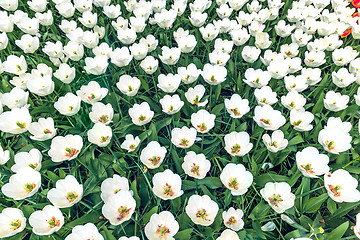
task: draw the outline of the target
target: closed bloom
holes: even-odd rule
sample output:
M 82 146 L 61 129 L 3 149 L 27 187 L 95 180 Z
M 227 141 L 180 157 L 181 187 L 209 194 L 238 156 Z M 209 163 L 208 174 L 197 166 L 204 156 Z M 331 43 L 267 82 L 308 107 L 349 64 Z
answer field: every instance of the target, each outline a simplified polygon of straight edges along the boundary
M 146 165 L 149 169 L 154 169 L 159 167 L 163 161 L 167 152 L 166 148 L 161 146 L 158 142 L 154 141 L 152 141 L 141 151 L 140 158 L 141 162 Z
M 326 93 L 324 100 L 324 104 L 325 108 L 331 111 L 337 112 L 345 109 L 349 106 L 347 104 L 349 101 L 349 96 L 347 95 L 342 95 L 333 91 L 330 91 Z
M 215 114 L 211 114 L 207 111 L 203 109 L 201 111 L 200 109 L 197 113 L 193 113 L 191 116 L 191 122 L 194 128 L 196 128 L 199 133 L 206 133 L 212 129 L 215 125 L 215 120 L 216 116 Z
M 295 196 L 291 191 L 291 188 L 289 184 L 285 182 L 268 182 L 263 189 L 260 190 L 260 193 L 266 202 L 268 202 L 275 212 L 280 213 L 282 213 L 294 206 Z
M 234 118 L 240 118 L 250 111 L 249 102 L 247 99 L 243 99 L 237 94 L 233 94 L 230 99 L 225 99 L 225 106 L 227 111 L 233 119 Z
M 135 210 L 136 206 L 136 202 L 129 191 L 120 191 L 115 195 L 114 195 L 107 199 L 105 203 L 102 208 L 102 212 L 104 216 L 104 217 L 108 219 L 112 225 L 119 225 L 126 221 L 130 220 L 131 217 Z
M 10 158 L 10 151 L 8 150 L 3 150 L 3 149 L 0 144 L 0 165 L 6 164 Z
M 0 35 L 0 50 L 6 49 L 6 48 L 8 44 L 8 38 L 6 33 L 4 32 L 3 31 Z
M 161 74 L 158 77 L 158 81 L 159 83 L 157 85 L 160 89 L 167 93 L 174 93 L 178 88 L 181 82 L 181 76 L 178 74 L 174 74 L 168 73 L 167 75 Z
M 309 131 L 313 129 L 313 127 L 311 124 L 311 123 L 314 119 L 314 115 L 310 112 L 308 112 L 303 109 L 298 109 L 300 110 L 292 109 L 290 113 L 290 121 L 293 126 L 295 130 L 300 131 Z
M 303 68 L 301 71 L 301 75 L 302 75 L 306 78 L 307 82 L 307 84 L 311 86 L 316 84 L 318 83 L 322 80 L 321 75 L 321 69 L 317 68 Z
M 149 104 L 146 102 L 144 102 L 140 104 L 134 104 L 134 106 L 133 107 L 129 109 L 129 114 L 132 119 L 132 122 L 136 125 L 141 126 L 146 124 L 150 122 L 154 115 L 154 113 L 155 112 L 151 111 Z
M 128 75 L 122 75 L 116 85 L 120 91 L 124 94 L 128 96 L 135 96 L 137 93 L 141 85 L 141 83 L 139 79 L 135 77 L 132 77 Z
M 111 104 L 110 103 L 106 104 L 106 105 L 100 102 L 97 102 L 92 105 L 92 109 L 89 115 L 90 120 L 94 123 L 102 123 L 106 125 L 107 125 L 112 122 L 114 111 Z
M 140 66 L 147 74 L 153 74 L 158 68 L 159 61 L 152 56 L 147 56 L 146 58 L 141 61 Z
M 237 233 L 229 229 L 225 229 L 227 230 L 224 230 L 221 234 L 216 240 L 238 240 L 240 239 Z
M 330 197 L 335 201 L 339 203 L 346 202 L 356 202 L 360 201 L 360 193 L 357 189 L 358 184 L 358 180 L 351 176 L 350 173 L 343 169 L 338 169 L 332 173 L 328 173 L 324 175 L 324 184 L 327 191 Z
M 13 236 L 21 232 L 25 229 L 26 225 L 26 218 L 25 218 L 23 213 L 20 209 L 14 208 L 4 208 L 0 214 L 0 230 L 1 228 L 0 234 L 0 238 L 5 238 Z
M 39 172 L 34 170 L 30 168 L 21 168 L 14 174 L 10 176 L 9 182 L 2 186 L 1 190 L 4 195 L 15 200 L 20 200 L 33 196 L 39 189 L 41 185 L 41 176 Z
M 84 225 L 79 225 L 75 226 L 72 230 L 72 233 L 68 235 L 65 239 L 66 240 L 89 240 L 87 239 L 96 240 L 104 240 L 104 238 L 98 231 L 96 227 L 93 223 L 88 223 Z
M 246 171 L 245 167 L 241 164 L 236 164 L 230 163 L 225 166 L 225 167 L 220 175 L 220 178 L 225 187 L 231 190 L 231 194 L 235 196 L 242 195 L 246 193 L 248 189 L 251 185 L 253 181 L 253 177 L 251 173 L 248 171 Z
M 328 165 L 329 161 L 329 157 L 328 156 L 324 154 L 320 154 L 318 150 L 314 147 L 310 147 L 303 148 L 303 150 L 296 153 L 296 163 L 298 168 L 303 175 L 310 178 L 318 178 L 318 177 L 327 173 L 331 170 L 330 169 Z
M 75 204 L 81 200 L 83 193 L 83 185 L 79 184 L 75 177 L 71 175 L 69 175 L 62 179 L 57 181 L 56 184 L 56 188 L 53 188 L 48 191 L 47 196 L 47 197 L 51 203 L 55 206 L 59 208 L 65 208 L 73 206 Z
M 162 55 L 159 55 L 160 60 L 165 64 L 169 65 L 173 65 L 177 63 L 180 57 L 181 53 L 181 52 L 180 48 L 170 48 L 166 46 L 163 46 L 162 49 Z
M 145 58 L 148 52 L 148 48 L 147 45 L 140 43 L 134 43 L 133 45 L 128 48 L 130 49 L 132 56 L 133 54 L 134 59 L 139 60 L 141 60 Z
M 261 230 L 266 232 L 270 232 L 274 230 L 275 230 L 276 226 L 275 223 L 270 221 L 271 222 L 268 222 L 264 225 L 261 227 Z
M 264 49 L 269 48 L 269 47 L 271 44 L 272 43 L 269 38 L 269 34 L 264 32 L 257 32 L 255 36 L 255 46 L 260 49 Z
M 129 152 L 131 152 L 135 150 L 140 143 L 141 141 L 139 137 L 137 135 L 134 139 L 134 136 L 131 134 L 127 134 L 125 137 L 125 141 L 121 144 L 121 148 L 127 150 Z
M 198 131 L 194 128 L 189 128 L 185 126 L 181 127 L 183 128 L 173 128 L 171 132 L 171 141 L 176 147 L 183 148 L 187 148 L 191 147 L 194 143 L 196 138 L 197 132 Z
M 245 62 L 252 63 L 256 61 L 258 59 L 261 52 L 261 50 L 255 47 L 251 46 L 245 46 L 242 51 L 242 57 Z
M 158 214 L 153 214 L 150 219 L 149 223 L 145 226 L 145 233 L 146 237 L 150 240 L 156 240 L 160 239 L 169 240 L 175 240 L 174 236 L 178 231 L 179 229 L 179 225 L 172 213 L 168 211 L 163 211 Z
M 32 74 L 28 81 L 27 81 L 26 85 L 29 91 L 39 96 L 46 96 L 50 94 L 54 91 L 55 85 L 53 81 L 52 80 L 51 75 L 45 75 L 44 77 L 38 78 Z
M 223 66 L 215 65 L 216 66 L 209 64 L 205 64 L 203 70 L 201 74 L 203 78 L 208 84 L 212 85 L 216 85 L 220 84 L 226 80 L 227 73 L 227 69 Z
M 27 152 L 20 152 L 16 154 L 15 153 L 14 159 L 15 163 L 11 168 L 12 171 L 14 172 L 18 172 L 20 169 L 25 168 L 29 168 L 33 169 L 37 171 L 40 171 L 41 167 L 42 155 L 40 151 L 38 149 L 34 148 Z
M 325 57 L 325 52 L 323 51 L 306 51 L 305 53 L 305 57 L 304 62 L 306 66 L 311 67 L 318 67 L 322 65 L 326 62 Z
M 232 132 L 230 133 L 225 135 L 224 139 L 225 143 L 225 149 L 230 155 L 235 156 L 242 156 L 246 155 L 252 148 L 254 144 L 250 143 L 250 138 L 248 133 L 246 132 Z
M 272 91 L 271 87 L 267 86 L 265 86 L 259 89 L 255 89 L 254 94 L 256 98 L 258 104 L 262 106 L 267 105 L 271 105 L 275 104 L 278 100 L 277 97 L 277 93 Z
M 275 153 L 282 150 L 286 148 L 288 144 L 288 140 L 284 138 L 284 133 L 280 130 L 276 130 L 272 132 L 271 138 L 268 134 L 264 134 L 262 138 L 263 141 L 265 145 L 268 150 Z
M 201 106 L 205 106 L 208 102 L 207 98 L 205 101 L 201 102 L 200 102 L 202 98 L 204 95 L 205 91 L 205 87 L 202 85 L 197 85 L 193 88 L 190 87 L 186 93 L 185 92 L 185 96 L 189 103 L 190 103 L 193 105 Z
M 64 51 L 65 55 L 69 57 L 69 58 L 74 61 L 78 61 L 83 58 L 84 53 L 84 49 L 83 45 L 75 41 L 69 41 L 65 47 L 64 45 Z
M 20 108 L 14 108 L 9 111 L 3 112 L 0 116 L 0 130 L 7 133 L 18 134 L 24 133 L 28 130 L 31 123 L 31 116 L 28 109 L 24 107 Z
M 192 195 L 189 199 L 189 200 L 185 209 L 185 210 L 187 214 L 194 223 L 197 224 L 204 226 L 210 226 L 214 221 L 219 209 L 218 204 L 214 201 L 212 201 L 210 197 L 206 195 L 201 196 L 199 195 Z
M 186 174 L 192 177 L 199 179 L 203 179 L 209 171 L 211 166 L 211 164 L 209 160 L 207 160 L 204 154 L 196 154 L 195 152 L 191 151 L 187 153 L 185 157 L 184 156 L 184 161 L 182 165 L 182 167 Z
M 285 77 L 288 73 L 289 68 L 283 66 L 287 65 L 285 61 L 283 60 L 274 60 L 273 62 L 272 60 L 267 68 L 267 69 L 270 73 L 272 78 L 277 79 L 281 79 Z
M 112 178 L 108 178 L 103 181 L 101 185 L 101 197 L 104 202 L 107 202 L 108 199 L 114 195 L 115 195 L 121 191 L 129 191 L 129 184 L 128 179 L 124 177 L 120 177 L 119 175 L 115 174 L 114 174 Z
M 51 145 L 48 154 L 50 156 L 52 161 L 57 162 L 61 162 L 67 160 L 71 160 L 76 158 L 80 152 L 83 146 L 83 141 L 80 135 L 67 135 L 65 136 L 58 136 L 52 139 Z
M 245 72 L 245 79 L 242 80 L 249 85 L 249 86 L 257 88 L 260 88 L 267 85 L 271 78 L 271 74 L 267 71 L 262 71 L 264 70 L 258 69 L 248 68 Z
M 80 90 L 76 91 L 76 93 L 81 99 L 83 101 L 90 104 L 93 104 L 97 102 L 102 100 L 107 94 L 108 93 L 108 89 L 106 88 L 101 88 L 99 84 L 93 80 L 86 85 L 81 86 Z
M 64 96 L 59 98 L 54 104 L 54 108 L 61 114 L 67 116 L 72 116 L 76 114 L 80 110 L 81 102 L 81 98 L 78 96 L 74 94 L 69 92 Z
M 233 230 L 233 231 L 237 231 L 241 230 L 244 226 L 244 222 L 242 219 L 242 218 L 244 214 L 242 210 L 240 209 L 235 209 L 232 207 L 227 210 L 229 211 L 224 211 L 222 215 L 224 223 L 225 226 Z
M 108 61 L 107 57 L 102 55 L 98 55 L 93 58 L 89 57 L 85 58 L 85 64 L 84 68 L 85 70 L 88 74 L 99 75 L 105 73 L 108 66 Z
M 92 127 L 94 128 L 90 129 L 87 133 L 89 143 L 90 142 L 100 147 L 105 147 L 110 143 L 112 136 L 112 129 L 108 126 L 100 122 L 98 122 Z
M 179 95 L 175 95 L 171 96 L 170 95 L 166 95 L 161 99 L 159 101 L 162 106 L 162 111 L 170 115 L 174 114 L 180 111 L 180 110 L 184 104 L 184 102 L 180 100 L 180 99 Z
M 58 208 L 51 205 L 47 205 L 41 210 L 39 210 L 32 213 L 29 218 L 29 223 L 33 229 L 32 229 L 35 234 L 40 236 L 45 235 L 50 235 L 60 230 L 64 223 L 64 217 L 62 213 Z
M 276 130 L 285 124 L 286 120 L 284 116 L 282 116 L 281 112 L 277 110 L 274 110 L 271 106 L 267 105 L 263 105 L 265 106 L 257 106 L 255 109 L 255 114 L 253 118 L 258 125 L 266 130 Z

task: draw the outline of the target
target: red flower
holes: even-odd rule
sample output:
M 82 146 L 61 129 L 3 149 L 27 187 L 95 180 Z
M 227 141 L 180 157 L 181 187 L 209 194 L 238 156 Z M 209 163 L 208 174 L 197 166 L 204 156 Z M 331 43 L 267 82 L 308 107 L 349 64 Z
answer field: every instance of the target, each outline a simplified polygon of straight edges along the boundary
M 352 3 L 352 5 L 356 8 L 360 8 L 360 0 L 353 0 Z
M 344 38 L 351 34 L 352 30 L 352 28 L 347 28 L 349 29 L 345 30 L 341 36 L 341 38 Z

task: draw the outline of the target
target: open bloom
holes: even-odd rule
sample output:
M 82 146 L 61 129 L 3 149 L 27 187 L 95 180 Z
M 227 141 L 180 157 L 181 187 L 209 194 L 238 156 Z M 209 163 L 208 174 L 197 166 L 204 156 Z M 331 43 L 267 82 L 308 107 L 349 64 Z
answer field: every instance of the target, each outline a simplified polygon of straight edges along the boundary
M 18 134 L 19 134 L 23 133 L 27 131 L 31 123 L 31 116 L 28 109 L 25 107 L 21 107 L 23 108 L 14 108 L 9 111 L 3 112 L 0 116 L 0 130 L 7 133 Z
M 224 211 L 222 215 L 224 221 L 224 225 L 229 228 L 233 230 L 233 231 L 237 231 L 241 230 L 244 226 L 244 222 L 242 219 L 242 218 L 244 214 L 242 210 L 240 209 L 235 209 L 232 207 L 227 210 L 229 211 Z
M 133 58 L 133 57 L 130 53 L 129 49 L 125 46 L 123 47 L 114 49 L 109 55 L 111 59 L 111 63 L 112 63 L 119 67 L 127 66 L 131 61 Z
M 193 89 L 191 86 L 185 94 L 185 96 L 189 103 L 190 103 L 193 105 L 201 106 L 205 106 L 208 102 L 207 98 L 205 101 L 201 102 L 200 102 L 205 93 L 205 87 L 202 85 L 196 85 Z
M 215 114 L 211 114 L 207 111 L 203 109 L 202 109 L 197 112 L 198 113 L 193 113 L 191 116 L 191 122 L 194 128 L 196 128 L 199 133 L 206 133 L 212 129 L 215 125 L 215 120 L 216 116 Z
M 88 136 L 88 141 L 99 146 L 100 147 L 105 147 L 110 143 L 112 136 L 112 128 L 100 122 L 96 122 L 92 129 L 88 130 L 87 134 Z
M 153 74 L 158 68 L 159 61 L 152 56 L 147 56 L 146 58 L 141 61 L 140 66 L 147 74 Z
M 156 240 L 161 239 L 168 240 L 172 240 L 174 236 L 178 231 L 179 229 L 179 225 L 172 213 L 168 211 L 163 211 L 158 214 L 153 214 L 150 219 L 149 223 L 145 226 L 145 233 L 146 237 L 150 240 Z
M 22 55 L 19 57 L 18 57 L 14 55 L 9 55 L 7 58 L 7 60 L 3 62 L 3 71 L 20 76 L 20 75 L 24 74 L 27 70 L 27 64 L 24 56 Z
M 326 93 L 324 100 L 324 104 L 325 108 L 331 111 L 335 111 L 335 112 L 343 110 L 348 107 L 347 103 L 349 102 L 349 96 L 347 95 L 342 95 L 333 91 L 330 91 Z
M 264 86 L 264 87 L 257 89 L 255 89 L 254 94 L 256 98 L 258 104 L 262 106 L 267 105 L 271 105 L 275 104 L 278 100 L 277 97 L 277 93 L 272 91 L 271 87 L 267 86 Z
M 282 116 L 281 112 L 277 110 L 274 110 L 271 106 L 267 105 L 263 105 L 265 106 L 257 106 L 255 109 L 255 114 L 253 118 L 258 125 L 266 130 L 276 130 L 285 124 L 286 120 L 284 116 Z
M 282 213 L 294 206 L 295 196 L 291 191 L 291 188 L 289 184 L 285 182 L 268 182 L 263 189 L 260 190 L 260 193 L 266 202 L 268 202 L 275 212 L 280 213 Z
M 268 134 L 264 134 L 262 138 L 263 141 L 265 145 L 268 150 L 275 153 L 282 150 L 286 148 L 288 144 L 288 140 L 284 138 L 284 133 L 280 130 L 276 130 L 272 132 L 271 138 Z
M 168 169 L 163 172 L 156 173 L 153 178 L 153 187 L 152 189 L 155 195 L 160 198 L 164 200 L 171 200 L 181 196 L 184 192 L 181 189 L 181 184 L 182 182 L 180 177 L 178 174 L 174 174 L 171 170 Z
M 314 147 L 305 147 L 302 151 L 296 153 L 296 163 L 298 168 L 303 175 L 307 177 L 314 178 L 318 178 L 318 176 L 323 175 L 326 173 L 328 173 L 330 169 L 328 165 L 329 161 L 329 157 L 328 156 L 324 154 L 320 154 L 318 150 Z
M 35 234 L 38 235 L 50 235 L 60 230 L 64 223 L 64 217 L 62 213 L 58 208 L 51 205 L 47 205 L 41 210 L 39 210 L 32 213 L 29 218 L 29 223 L 33 229 L 32 229 Z
M 306 103 L 306 98 L 302 95 L 296 91 L 289 91 L 286 96 L 282 96 L 281 98 L 281 102 L 284 107 L 290 110 L 294 109 L 298 110 L 303 108 Z
M 85 60 L 85 64 L 84 68 L 85 70 L 88 74 L 99 75 L 105 73 L 108 66 L 108 59 L 107 57 L 102 55 L 99 55 L 92 58 L 93 57 L 86 57 Z
M 110 103 L 106 104 L 106 105 L 101 102 L 97 102 L 92 105 L 92 109 L 89 115 L 90 120 L 94 123 L 102 123 L 106 125 L 107 125 L 112 122 L 114 111 L 111 104 Z
M 339 72 L 332 72 L 332 79 L 334 84 L 339 87 L 342 88 L 349 86 L 352 83 L 356 81 L 356 78 L 354 74 L 349 72 L 347 68 L 342 68 L 337 71 Z
M 59 208 L 65 208 L 73 206 L 75 204 L 81 200 L 83 193 L 83 185 L 79 184 L 75 177 L 71 175 L 67 175 L 64 179 L 58 180 L 56 183 L 56 188 L 53 188 L 48 191 L 47 196 L 47 197 L 51 203 L 55 206 Z
M 80 135 L 67 135 L 65 136 L 58 136 L 52 139 L 51 145 L 48 154 L 51 158 L 52 161 L 57 162 L 61 162 L 67 160 L 71 160 L 77 157 L 81 150 L 83 146 L 83 141 Z
M 240 239 L 237 233 L 229 229 L 225 229 L 227 230 L 224 230 L 221 234 L 216 240 L 238 240 Z
M 290 121 L 295 130 L 300 131 L 309 131 L 313 129 L 313 127 L 311 124 L 311 123 L 314 119 L 314 115 L 310 112 L 308 112 L 303 109 L 298 109 L 300 110 L 293 109 L 290 113 Z
M 125 137 L 125 141 L 121 144 L 121 148 L 127 150 L 129 152 L 131 152 L 135 150 L 140 143 L 141 141 L 139 137 L 137 135 L 134 139 L 134 136 L 131 134 L 127 134 Z
M 225 81 L 226 79 L 227 74 L 227 70 L 224 66 L 214 65 L 216 66 L 209 64 L 205 64 L 203 70 L 201 74 L 203 78 L 208 84 L 213 85 L 217 85 Z
M 107 94 L 108 93 L 108 89 L 106 88 L 101 88 L 99 84 L 93 80 L 86 85 L 81 86 L 80 90 L 76 91 L 76 93 L 81 99 L 83 101 L 90 104 L 93 104 L 97 102 L 102 100 Z
M 161 90 L 167 93 L 174 93 L 178 88 L 181 82 L 181 76 L 177 74 L 172 74 L 170 73 L 166 75 L 162 74 L 161 73 L 158 77 L 158 81 L 159 83 L 157 85 Z
M 152 141 L 141 151 L 140 158 L 141 162 L 146 165 L 149 169 L 154 169 L 159 167 L 163 161 L 167 152 L 166 148 L 161 146 L 157 141 Z
M 12 198 L 15 200 L 19 200 L 27 198 L 32 196 L 37 192 L 40 187 L 41 183 L 41 176 L 39 172 L 34 170 L 30 168 L 22 168 L 18 170 L 16 174 L 10 176 L 9 183 L 8 183 L 2 186 L 1 190 L 4 195 L 8 197 Z
M 267 85 L 271 78 L 271 74 L 267 71 L 262 71 L 264 70 L 258 69 L 248 68 L 245 72 L 245 79 L 242 80 L 249 85 L 249 86 L 257 88 L 260 88 Z
M 84 225 L 79 225 L 75 226 L 72 230 L 72 233 L 68 235 L 65 239 L 66 240 L 89 240 L 87 239 L 96 240 L 104 240 L 104 237 L 99 233 L 97 228 L 96 227 L 93 223 L 88 223 Z
M 1 228 L 0 234 L 0 238 L 5 238 L 13 236 L 21 232 L 25 229 L 26 225 L 26 218 L 25 218 L 23 213 L 20 209 L 16 208 L 4 208 L 0 214 L 0 230 Z
M 181 53 L 181 52 L 180 48 L 170 48 L 166 46 L 163 46 L 162 49 L 162 55 L 159 55 L 160 60 L 165 64 L 170 65 L 175 65 L 178 61 L 180 57 Z
M 343 169 L 338 169 L 332 173 L 328 173 L 324 175 L 324 184 L 327 191 L 330 197 L 335 201 L 340 203 L 345 202 L 356 202 L 360 201 L 360 193 L 357 189 L 358 184 L 358 180 L 351 176 L 350 173 Z
M 112 196 L 117 194 L 118 192 L 123 191 L 129 191 L 129 183 L 128 179 L 124 177 L 120 177 L 119 175 L 115 174 L 114 174 L 112 178 L 108 178 L 103 181 L 101 185 L 101 199 L 105 202 Z
M 15 87 L 10 92 L 2 94 L 2 96 L 0 96 L 3 106 L 4 105 L 11 109 L 16 107 L 19 108 L 23 107 L 27 107 L 29 106 L 28 103 L 29 92 L 22 90 L 21 88 Z
M 29 131 L 32 135 L 30 138 L 37 141 L 44 141 L 50 139 L 52 139 L 56 134 L 56 130 L 54 126 L 54 120 L 50 117 L 46 118 L 40 118 L 39 117 L 38 122 L 32 122 L 29 127 Z
M 141 85 L 141 83 L 139 79 L 135 77 L 132 77 L 128 75 L 122 75 L 116 85 L 120 91 L 124 94 L 128 96 L 135 96 L 137 93 Z
M 243 99 L 237 94 L 233 94 L 230 99 L 226 99 L 224 100 L 226 109 L 232 118 L 240 118 L 250 111 L 249 102 L 247 99 Z
M 180 99 L 179 95 L 176 95 L 176 94 L 172 96 L 168 95 L 166 95 L 161 99 L 159 101 L 162 106 L 162 108 L 163 112 L 168 113 L 166 114 L 172 115 L 180 111 L 180 110 L 184 104 L 184 102 L 180 100 Z
M 196 138 L 197 132 L 198 131 L 194 128 L 189 128 L 185 126 L 181 128 L 173 128 L 171 132 L 171 141 L 176 147 L 183 148 L 187 148 L 191 147 L 194 143 Z
M 185 157 L 184 156 L 184 161 L 182 165 L 182 167 L 186 174 L 192 177 L 199 179 L 203 179 L 209 171 L 211 166 L 211 164 L 209 160 L 207 160 L 204 154 L 196 154 L 195 152 L 191 151 L 187 153 Z
M 181 76 L 181 79 L 183 83 L 188 84 L 195 82 L 200 74 L 201 74 L 201 70 L 197 69 L 196 65 L 192 63 L 185 67 L 180 67 L 177 69 L 177 73 Z
M 334 154 L 338 154 L 345 151 L 349 150 L 351 148 L 351 144 L 352 138 L 349 133 L 349 132 L 339 127 L 328 127 L 323 129 L 319 132 L 318 139 L 319 142 L 327 152 Z
M 154 113 L 155 112 L 151 111 L 149 104 L 146 102 L 144 102 L 140 104 L 134 104 L 134 106 L 133 107 L 129 109 L 129 114 L 134 124 L 140 126 L 144 125 L 150 122 L 154 115 Z
M 69 91 L 66 95 L 59 98 L 58 99 L 54 104 L 54 108 L 61 114 L 67 116 L 72 116 L 76 114 L 80 110 L 81 102 L 81 98 L 78 96 L 70 92 Z
M 27 152 L 20 152 L 16 154 L 15 153 L 14 159 L 15 163 L 11 168 L 12 171 L 14 172 L 18 172 L 20 169 L 25 168 L 30 168 L 39 171 L 41 168 L 42 155 L 40 151 L 38 149 L 34 148 Z
M 225 149 L 230 155 L 235 156 L 243 156 L 245 155 L 252 149 L 253 145 L 250 141 L 250 137 L 248 133 L 246 132 L 232 132 L 230 133 L 225 135 L 224 139 L 225 143 Z
M 194 223 L 197 224 L 204 226 L 210 226 L 214 221 L 219 209 L 218 204 L 209 197 L 210 196 L 204 195 L 203 196 L 197 195 L 192 195 L 189 199 L 189 200 L 185 209 L 185 210 L 187 214 Z
M 120 191 L 115 195 L 114 195 L 107 199 L 105 203 L 102 208 L 102 212 L 104 216 L 104 217 L 108 219 L 112 225 L 119 225 L 126 221 L 128 221 L 131 217 L 135 210 L 136 206 L 136 202 L 129 191 Z
M 242 195 L 246 193 L 248 189 L 251 185 L 253 181 L 253 175 L 248 171 L 246 171 L 245 167 L 241 164 L 236 164 L 230 163 L 225 166 L 225 167 L 220 175 L 220 178 L 225 187 L 231 190 L 231 194 L 235 196 Z

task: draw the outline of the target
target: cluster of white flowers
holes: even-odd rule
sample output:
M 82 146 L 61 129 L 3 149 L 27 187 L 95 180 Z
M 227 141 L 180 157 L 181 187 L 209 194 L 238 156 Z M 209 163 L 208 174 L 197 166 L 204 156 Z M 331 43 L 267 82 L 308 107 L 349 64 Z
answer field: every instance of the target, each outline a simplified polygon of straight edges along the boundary
M 210 175 L 215 163 L 221 172 L 216 176 L 231 196 L 248 196 L 247 192 L 253 189 L 277 213 L 281 214 L 294 206 L 296 197 L 292 188 L 295 183 L 268 181 L 257 192 L 253 164 L 258 164 L 250 155 L 264 145 L 272 157 L 288 148 L 291 129 L 298 136 L 306 136 L 309 146 L 293 150 L 296 167 L 304 177 L 314 179 L 323 178 L 324 188 L 331 199 L 338 203 L 360 201 L 358 182 L 346 169 L 329 166 L 330 158 L 352 149 L 354 117 L 345 120 L 348 105 L 360 106 L 360 87 L 353 88 L 354 84 L 360 84 L 360 60 L 357 49 L 347 45 L 346 39 L 360 39 L 360 0 L 301 0 L 288 2 L 279 0 L 175 0 L 170 3 L 165 0 L 128 0 L 114 6 L 109 0 L 35 0 L 24 2 L 16 0 L 0 0 L 0 74 L 9 79 L 12 89 L 0 94 L 0 130 L 5 137 L 22 134 L 45 148 L 18 152 L 12 156 L 5 140 L 0 143 L 0 164 L 8 167 L 11 175 L 0 191 L 7 197 L 15 201 L 31 198 L 44 186 L 44 175 L 41 171 L 43 159 L 50 159 L 59 169 L 64 161 L 76 161 L 94 144 L 99 151 L 112 151 L 112 144 L 119 128 L 115 123 L 116 108 L 106 97 L 120 94 L 122 107 L 121 118 L 130 120 L 125 128 L 133 125 L 138 130 L 147 132 L 147 126 L 164 118 L 179 119 L 167 133 L 168 147 L 161 141 L 150 140 L 146 143 L 141 135 L 126 134 L 121 145 L 115 150 L 137 157 L 140 161 L 136 164 L 143 174 L 152 177 L 152 192 L 159 202 L 179 198 L 185 200 L 183 210 L 195 225 L 210 226 L 220 211 L 220 200 L 198 191 L 187 194 L 183 188 L 184 180 L 194 180 L 196 184 Z M 28 220 L 34 234 L 50 235 L 60 230 L 66 222 L 61 208 L 70 208 L 81 201 L 85 191 L 79 178 L 69 174 L 63 179 L 57 180 L 53 187 L 42 192 L 50 203 L 30 214 Z M 134 219 L 133 214 L 139 207 L 126 177 L 115 174 L 101 182 L 102 215 L 114 226 Z M 159 213 L 153 213 L 144 227 L 145 236 L 150 240 L 173 239 L 181 227 L 174 213 L 162 209 Z M 236 232 L 244 228 L 249 209 L 237 209 L 227 204 L 222 211 L 223 224 L 227 229 L 216 235 L 218 240 L 241 239 Z M 14 206 L 3 209 L 0 215 L 0 238 L 13 236 L 25 229 L 27 220 L 21 209 Z M 75 226 L 65 240 L 84 239 L 104 240 L 94 223 Z M 223 166 L 207 152 L 199 152 L 196 143 L 206 144 L 214 134 L 224 150 Z M 75 134 L 60 126 L 59 117 L 71 125 L 80 115 L 89 122 L 82 122 L 87 132 Z M 224 100 L 218 104 L 234 127 L 222 129 L 221 135 L 214 132 L 222 122 L 214 107 L 220 93 Z M 174 172 L 164 163 L 171 151 L 178 152 L 183 161 L 175 168 L 186 173 Z M 54 108 L 53 116 L 43 117 L 36 113 L 37 99 L 46 100 L 49 109 Z M 252 120 L 260 135 L 253 136 L 254 131 L 235 127 L 241 121 L 249 125 Z M 109 86 L 110 80 L 104 84 L 98 78 L 105 75 L 116 78 L 114 86 Z M 275 222 L 268 222 L 260 229 L 272 232 L 276 227 Z M 360 219 L 353 230 L 360 239 Z M 280 215 L 290 226 L 294 221 L 286 215 Z M 227 85 L 235 70 L 234 88 Z M 261 160 L 262 166 L 274 167 L 273 163 Z M 326 65 L 334 66 L 329 74 L 324 72 Z M 320 99 L 314 98 L 311 93 L 320 90 Z M 318 133 L 315 137 L 307 135 L 316 128 Z M 240 61 L 242 69 L 230 67 Z M 324 119 L 319 119 L 322 108 L 326 112 Z M 208 62 L 197 62 L 199 55 Z M 49 41 L 44 32 L 54 35 Z M 14 32 L 20 32 L 22 37 L 15 38 Z M 107 74 L 113 68 L 118 74 Z M 322 127 L 321 120 L 326 121 L 326 126 Z M 139 237 L 121 238 L 135 240 Z M 144 98 L 146 94 L 157 95 Z M 22 50 L 13 53 L 14 48 Z

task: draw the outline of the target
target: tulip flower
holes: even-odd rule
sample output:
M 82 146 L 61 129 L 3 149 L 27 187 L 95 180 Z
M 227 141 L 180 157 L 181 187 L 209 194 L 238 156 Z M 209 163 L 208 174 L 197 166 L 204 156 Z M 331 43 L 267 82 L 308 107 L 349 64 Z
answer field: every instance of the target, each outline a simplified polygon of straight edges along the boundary
M 64 223 L 64 217 L 62 213 L 58 208 L 51 205 L 47 205 L 41 210 L 39 210 L 32 213 L 29 218 L 29 223 L 33 229 L 32 230 L 36 235 L 40 235 L 41 236 L 46 235 L 50 235 L 60 230 Z

